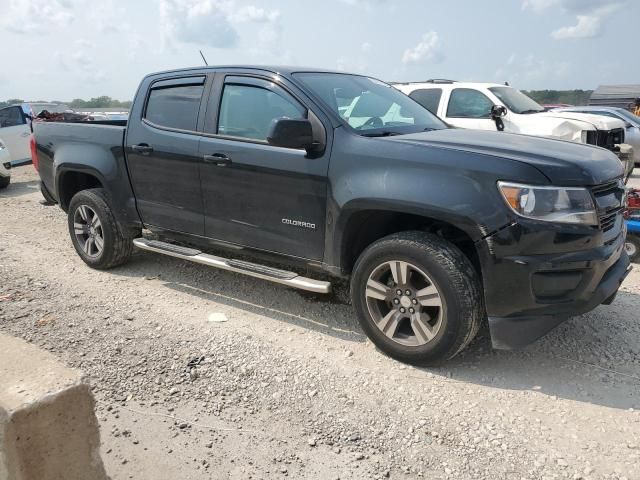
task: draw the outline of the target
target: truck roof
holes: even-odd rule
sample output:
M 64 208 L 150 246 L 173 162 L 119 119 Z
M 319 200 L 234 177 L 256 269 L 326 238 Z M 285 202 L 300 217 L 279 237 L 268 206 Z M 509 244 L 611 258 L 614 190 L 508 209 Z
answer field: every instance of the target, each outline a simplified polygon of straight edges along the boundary
M 294 73 L 326 73 L 351 74 L 348 72 L 344 72 L 330 69 L 294 66 L 268 65 L 212 65 L 210 66 L 205 66 L 182 68 L 156 72 L 147 75 L 147 77 L 173 73 L 185 73 L 195 71 L 201 72 L 204 71 L 210 71 L 234 69 L 243 70 L 258 70 L 281 75 L 288 76 Z

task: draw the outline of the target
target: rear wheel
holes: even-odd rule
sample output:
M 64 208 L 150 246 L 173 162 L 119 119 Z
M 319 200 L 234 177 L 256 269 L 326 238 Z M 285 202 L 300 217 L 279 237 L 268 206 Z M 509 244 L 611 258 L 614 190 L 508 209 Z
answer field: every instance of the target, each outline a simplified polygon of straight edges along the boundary
M 0 189 L 3 189 L 8 187 L 10 183 L 10 178 L 9 176 L 5 177 L 0 176 Z
M 416 231 L 395 234 L 374 243 L 363 252 L 354 268 L 351 287 L 352 301 L 362 328 L 376 346 L 389 355 L 399 360 L 420 365 L 435 364 L 451 358 L 464 348 L 474 337 L 479 329 L 484 312 L 479 278 L 473 266 L 464 254 L 452 244 L 435 235 Z
M 78 192 L 71 200 L 68 211 L 68 225 L 73 245 L 79 255 L 86 264 L 93 268 L 100 269 L 108 269 L 124 263 L 128 260 L 133 250 L 132 239 L 124 236 L 112 212 L 103 189 L 91 189 Z

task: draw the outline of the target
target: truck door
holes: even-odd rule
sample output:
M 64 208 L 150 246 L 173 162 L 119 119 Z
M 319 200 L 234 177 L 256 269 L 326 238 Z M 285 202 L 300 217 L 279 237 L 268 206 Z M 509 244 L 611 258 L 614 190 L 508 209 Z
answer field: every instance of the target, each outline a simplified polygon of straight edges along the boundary
M 266 140 L 272 121 L 280 117 L 307 118 L 308 108 L 289 91 L 269 80 L 248 76 L 228 75 L 215 83 L 208 109 L 204 135 L 200 143 L 201 175 L 205 216 L 205 233 L 207 237 L 263 250 L 316 260 L 323 257 L 329 150 L 317 158 L 310 158 L 304 150 L 270 146 Z
M 198 146 L 201 136 L 198 125 L 200 108 L 205 88 L 205 75 L 160 80 L 150 84 L 140 118 L 129 118 L 126 141 L 127 162 L 139 213 L 144 224 L 153 227 L 191 234 L 204 235 L 204 218 L 200 185 L 199 166 L 201 159 Z
M 12 106 L 0 110 L 0 136 L 9 151 L 12 164 L 18 165 L 31 159 L 29 143 L 29 137 L 31 133 L 29 121 L 20 106 Z
M 443 101 L 447 102 L 444 118 L 447 122 L 457 127 L 470 129 L 491 130 L 497 130 L 496 124 L 491 117 L 491 109 L 494 104 L 488 97 L 481 92 L 477 90 L 469 88 L 455 88 L 451 90 L 448 99 L 443 97 Z

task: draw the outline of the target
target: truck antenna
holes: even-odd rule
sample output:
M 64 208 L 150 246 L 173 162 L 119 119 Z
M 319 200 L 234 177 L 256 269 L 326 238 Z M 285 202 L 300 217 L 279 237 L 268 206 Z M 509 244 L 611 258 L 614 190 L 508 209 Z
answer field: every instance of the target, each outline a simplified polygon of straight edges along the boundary
M 208 66 L 208 63 L 202 51 L 200 49 L 199 52 L 206 66 Z

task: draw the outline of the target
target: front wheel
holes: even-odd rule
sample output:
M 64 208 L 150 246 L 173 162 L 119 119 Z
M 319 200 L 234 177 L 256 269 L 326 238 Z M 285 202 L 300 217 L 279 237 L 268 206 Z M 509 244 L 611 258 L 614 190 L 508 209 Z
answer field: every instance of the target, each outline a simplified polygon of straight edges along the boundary
M 404 362 L 421 365 L 436 364 L 451 358 L 464 349 L 475 336 L 485 315 L 479 277 L 470 261 L 458 248 L 436 235 L 415 231 L 395 234 L 377 241 L 365 250 L 355 264 L 351 285 L 352 301 L 359 321 L 364 331 L 376 346 L 389 355 Z
M 78 254 L 86 264 L 95 269 L 108 269 L 124 263 L 128 260 L 133 250 L 132 238 L 127 238 L 123 235 L 110 207 L 104 190 L 100 188 L 80 191 L 72 198 L 68 210 L 68 226 L 73 245 Z
M 0 176 L 0 189 L 3 189 L 8 187 L 10 183 L 10 177 L 8 176 L 6 177 Z
M 637 263 L 640 259 L 640 238 L 637 234 L 628 233 L 625 242 L 625 249 L 629 257 L 632 262 Z

